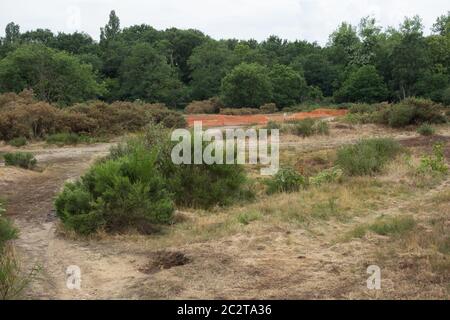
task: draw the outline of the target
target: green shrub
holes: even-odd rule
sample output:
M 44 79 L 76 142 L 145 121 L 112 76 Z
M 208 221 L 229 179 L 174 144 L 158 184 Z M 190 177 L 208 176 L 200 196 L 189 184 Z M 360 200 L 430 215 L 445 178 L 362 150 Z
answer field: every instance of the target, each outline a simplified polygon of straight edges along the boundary
M 3 155 L 5 161 L 5 165 L 16 166 L 27 169 L 32 169 L 36 166 L 37 162 L 37 161 L 33 155 L 33 154 L 26 152 L 15 152 L 11 153 L 7 153 Z
M 329 135 L 329 126 L 327 122 L 325 121 L 319 120 L 321 121 L 316 121 L 316 122 L 313 127 L 314 132 L 321 135 Z
M 278 129 L 278 130 L 281 129 L 282 125 L 280 123 L 273 121 L 269 121 L 266 126 L 265 129 L 269 130 Z
M 399 103 L 382 109 L 378 117 L 380 122 L 395 128 L 403 127 L 409 125 L 418 125 L 424 123 L 442 123 L 446 122 L 445 117 L 441 114 L 440 105 L 436 104 L 431 100 L 415 98 L 407 98 Z
M 430 124 L 426 123 L 423 123 L 417 130 L 417 132 L 421 135 L 426 136 L 430 136 L 435 134 L 435 130 Z
M 221 108 L 220 110 L 220 114 L 227 115 L 250 115 L 259 114 L 260 112 L 260 110 L 256 108 Z
M 35 269 L 28 275 L 22 274 L 19 261 L 15 255 L 11 241 L 17 238 L 18 234 L 18 230 L 15 228 L 10 220 L 2 216 L 5 211 L 3 204 L 0 200 L 0 300 L 7 300 L 20 298 L 21 294 L 29 283 L 35 271 Z
M 46 141 L 48 144 L 63 145 L 73 145 L 81 143 L 87 143 L 91 142 L 91 138 L 87 136 L 83 135 L 79 135 L 75 133 L 58 133 L 56 134 L 50 135 L 46 137 Z
M 1 201 L 0 204 L 0 255 L 6 243 L 11 240 L 16 239 L 18 234 L 18 230 L 14 227 L 11 221 L 3 216 L 5 210 Z
M 253 198 L 253 192 L 250 190 L 243 165 L 234 164 L 215 164 L 210 165 L 204 164 L 186 164 L 174 165 L 171 159 L 171 152 L 175 142 L 170 141 L 170 132 L 162 127 L 157 125 L 150 125 L 147 129 L 144 136 L 140 140 L 128 142 L 128 148 L 133 149 L 136 145 L 143 144 L 146 148 L 157 149 L 159 155 L 157 160 L 159 168 L 166 180 L 170 191 L 173 195 L 174 200 L 177 205 L 184 206 L 204 208 L 209 208 L 218 205 L 227 205 L 238 200 L 244 200 Z M 191 152 L 191 163 L 193 163 L 194 152 Z M 192 139 L 192 151 L 194 146 L 194 139 Z M 203 147 L 209 144 L 205 141 Z M 226 162 L 224 151 L 224 163 Z
M 335 164 L 344 170 L 345 173 L 351 175 L 369 175 L 380 172 L 388 161 L 392 159 L 400 152 L 401 148 L 397 142 L 391 139 L 385 138 L 380 138 L 378 139 L 374 139 L 362 140 L 354 145 L 344 146 L 339 149 L 337 153 L 337 159 Z
M 211 99 L 200 101 L 193 101 L 187 105 L 185 109 L 185 113 L 190 114 L 212 114 L 219 113 L 220 109 L 222 106 L 218 98 L 211 98 Z
M 82 234 L 88 234 L 104 228 L 108 232 L 121 231 L 128 228 L 135 228 L 141 231 L 152 230 L 154 226 L 170 222 L 174 208 L 174 203 L 184 206 L 207 208 L 217 205 L 231 204 L 234 200 L 247 199 L 253 195 L 246 187 L 246 176 L 242 166 L 225 164 L 175 165 L 171 159 L 171 151 L 174 145 L 170 138 L 169 131 L 160 124 L 151 124 L 143 135 L 130 139 L 127 143 L 112 149 L 109 157 L 93 166 L 78 182 L 67 184 L 55 201 L 56 212 L 65 226 Z
M 362 114 L 371 113 L 377 111 L 377 105 L 375 104 L 365 104 L 359 103 L 361 104 L 351 104 L 348 110 L 350 114 Z
M 247 225 L 254 221 L 255 221 L 261 218 L 261 214 L 259 212 L 253 211 L 251 211 L 249 212 L 240 213 L 237 218 L 239 222 L 240 223 L 244 225 Z
M 418 168 L 419 172 L 425 173 L 430 171 L 445 174 L 448 172 L 448 167 L 446 163 L 443 149 L 444 145 L 442 143 L 438 143 L 433 146 L 433 155 L 427 155 L 421 158 L 421 162 Z
M 343 173 L 343 171 L 339 168 L 335 167 L 333 168 L 321 171 L 320 173 L 315 176 L 310 178 L 309 181 L 310 184 L 315 186 L 319 186 L 326 183 L 331 183 L 338 182 L 342 179 Z
M 308 137 L 314 134 L 315 130 L 314 131 L 315 120 L 311 119 L 307 118 L 309 119 L 300 120 L 293 124 L 293 133 L 296 135 L 304 137 Z
M 280 192 L 295 192 L 307 187 L 307 179 L 295 170 L 291 168 L 282 168 L 270 179 L 266 180 L 267 188 L 267 193 L 272 194 Z
M 8 141 L 8 144 L 15 147 L 21 147 L 26 145 L 27 143 L 27 139 L 24 137 L 16 137 L 18 138 L 14 138 Z
M 95 165 L 78 182 L 67 184 L 55 201 L 56 211 L 63 224 L 81 234 L 88 234 L 102 228 L 109 232 L 122 231 L 128 228 L 135 228 L 144 232 L 152 229 L 155 224 L 168 223 L 171 219 L 174 209 L 172 200 L 166 184 L 161 174 L 157 169 L 156 160 L 157 153 L 139 148 L 128 154 L 115 160 L 110 159 Z
M 275 103 L 267 103 L 259 107 L 261 113 L 266 114 L 270 114 L 275 113 L 279 110 L 278 109 Z

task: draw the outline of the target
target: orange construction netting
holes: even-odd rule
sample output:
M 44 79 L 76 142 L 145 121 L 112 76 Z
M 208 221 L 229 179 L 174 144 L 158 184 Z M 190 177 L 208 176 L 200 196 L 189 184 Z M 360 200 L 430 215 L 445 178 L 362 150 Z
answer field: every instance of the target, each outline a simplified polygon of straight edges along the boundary
M 292 120 L 299 120 L 309 118 L 325 118 L 345 115 L 348 111 L 344 109 L 337 110 L 335 109 L 317 109 L 310 112 L 301 112 L 283 115 L 284 114 L 270 114 L 264 115 L 260 114 L 254 115 L 225 115 L 217 114 L 187 115 L 186 118 L 189 126 L 193 126 L 195 121 L 202 121 L 202 126 L 209 127 L 231 126 L 248 125 L 264 125 L 271 121 L 282 122 Z

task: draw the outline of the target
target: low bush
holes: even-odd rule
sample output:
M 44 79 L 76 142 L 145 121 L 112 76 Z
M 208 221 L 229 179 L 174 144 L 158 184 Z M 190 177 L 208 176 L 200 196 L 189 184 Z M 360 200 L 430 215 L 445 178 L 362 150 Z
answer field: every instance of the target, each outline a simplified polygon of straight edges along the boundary
M 172 200 L 166 184 L 161 174 L 157 169 L 156 160 L 157 153 L 139 148 L 128 154 L 115 160 L 107 160 L 94 165 L 80 181 L 67 184 L 55 201 L 56 212 L 63 224 L 81 234 L 88 234 L 101 229 L 111 232 L 122 231 L 128 228 L 135 228 L 143 232 L 151 231 L 154 225 L 168 223 L 171 219 L 174 209 Z
M 211 98 L 211 99 L 200 101 L 193 101 L 187 105 L 185 109 L 185 113 L 190 114 L 212 114 L 219 113 L 220 109 L 222 106 L 218 98 Z
M 327 122 L 325 121 L 319 120 L 318 122 L 317 120 L 313 127 L 313 129 L 316 134 L 323 135 L 329 135 L 329 126 Z
M 265 129 L 270 130 L 276 129 L 280 130 L 282 127 L 283 126 L 279 123 L 274 121 L 269 121 L 266 126 Z
M 410 125 L 419 125 L 425 123 L 443 123 L 447 121 L 441 113 L 441 106 L 430 100 L 415 98 L 407 98 L 399 103 L 385 108 L 380 111 L 378 118 L 381 123 L 386 124 L 394 128 L 398 128 Z
M 26 169 L 32 169 L 36 166 L 37 162 L 33 154 L 26 152 L 14 152 L 12 153 L 7 153 L 3 155 L 5 161 L 5 165 L 13 166 L 17 166 Z
M 259 107 L 260 110 L 260 113 L 266 114 L 270 114 L 275 113 L 279 110 L 278 109 L 275 103 L 267 103 Z
M 392 139 L 384 138 L 380 138 L 378 139 L 374 139 L 362 140 L 354 145 L 344 146 L 339 149 L 337 153 L 336 165 L 343 169 L 346 174 L 357 176 L 360 175 L 371 175 L 380 172 L 388 161 L 392 159 L 401 151 L 401 147 L 397 142 Z
M 12 139 L 7 142 L 10 145 L 16 147 L 21 147 L 26 145 L 27 143 L 27 139 L 24 137 L 17 137 Z
M 305 119 L 295 122 L 293 125 L 292 132 L 296 135 L 304 137 L 308 137 L 314 134 L 315 130 L 314 131 L 315 120 L 313 119 Z
M 93 136 L 113 134 L 121 134 L 125 132 L 140 130 L 150 122 L 161 123 L 170 128 L 186 126 L 186 122 L 182 114 L 172 110 L 161 104 L 149 104 L 138 102 L 116 102 L 109 104 L 99 101 L 77 104 L 68 108 L 62 109 L 46 103 L 14 96 L 10 98 L 9 94 L 2 94 L 0 98 L 0 102 L 4 101 L 0 111 L 0 139 L 8 141 L 15 138 L 20 137 L 31 139 L 39 139 L 54 134 L 67 132 L 81 135 L 86 134 Z
M 109 157 L 93 166 L 79 181 L 67 184 L 55 201 L 56 211 L 64 225 L 80 234 L 89 234 L 101 229 L 111 232 L 121 231 L 131 227 L 143 232 L 152 231 L 156 225 L 170 222 L 175 205 L 206 208 L 217 205 L 225 205 L 237 200 L 251 197 L 252 193 L 246 187 L 246 177 L 242 166 L 238 165 L 201 164 L 197 165 L 174 165 L 171 159 L 171 153 L 174 143 L 170 139 L 170 132 L 161 124 L 150 124 L 144 134 L 131 139 L 126 143 L 112 149 Z
M 256 108 L 223 108 L 221 109 L 220 110 L 220 114 L 229 115 L 250 115 L 259 114 L 260 112 L 260 110 Z
M 3 250 L 7 242 L 11 240 L 16 239 L 18 234 L 18 230 L 14 227 L 11 221 L 3 216 L 3 215 L 5 211 L 3 203 L 0 200 L 0 253 L 4 251 Z
M 442 143 L 438 143 L 433 146 L 433 154 L 424 156 L 421 158 L 421 162 L 418 169 L 420 173 L 433 172 L 444 174 L 448 173 L 448 167 L 445 160 L 444 151 L 444 146 Z
M 317 134 L 324 135 L 329 135 L 329 126 L 327 122 L 319 120 L 308 118 L 301 120 L 292 120 L 288 121 L 284 126 L 283 124 L 282 130 L 300 136 L 304 138 Z
M 343 173 L 342 169 L 335 167 L 330 169 L 324 170 L 319 173 L 315 176 L 309 178 L 309 184 L 313 185 L 314 186 L 319 186 L 326 183 L 332 183 L 341 181 L 342 177 L 343 177 Z
M 270 179 L 266 179 L 267 189 L 267 193 L 272 194 L 282 192 L 296 192 L 303 188 L 307 187 L 308 183 L 307 179 L 295 170 L 291 168 L 282 168 Z
M 83 135 L 79 135 L 75 133 L 58 133 L 56 134 L 50 135 L 46 137 L 46 141 L 48 144 L 63 145 L 73 145 L 81 143 L 87 143 L 91 142 L 91 138 L 87 136 Z
M 418 127 L 417 131 L 420 135 L 425 136 L 430 136 L 435 134 L 435 130 L 430 124 L 426 123 L 425 123 Z

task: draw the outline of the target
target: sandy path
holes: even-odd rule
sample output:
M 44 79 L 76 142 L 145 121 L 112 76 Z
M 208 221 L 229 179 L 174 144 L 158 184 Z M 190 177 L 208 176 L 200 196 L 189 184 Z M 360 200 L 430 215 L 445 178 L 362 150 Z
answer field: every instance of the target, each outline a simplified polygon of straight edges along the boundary
M 78 178 L 91 164 L 96 158 L 107 154 L 111 144 L 100 144 L 96 145 L 67 148 L 57 148 L 33 149 L 40 166 L 46 167 L 42 173 L 12 168 L 1 168 L 0 174 L 1 196 L 7 200 L 7 214 L 13 218 L 20 231 L 20 237 L 15 243 L 22 260 L 24 270 L 28 270 L 37 265 L 41 270 L 29 293 L 30 297 L 45 299 L 90 298 L 97 298 L 120 297 L 121 293 L 120 289 L 127 286 L 119 279 L 126 280 L 121 266 L 128 261 L 121 255 L 108 253 L 108 247 L 97 250 L 96 246 L 91 245 L 87 242 L 71 241 L 59 236 L 56 231 L 57 221 L 53 206 L 53 199 L 66 180 Z M 82 271 L 82 282 L 83 290 L 69 290 L 66 286 L 66 268 L 70 265 L 78 265 Z M 104 266 L 115 266 L 106 270 Z M 102 287 L 105 291 L 101 292 Z

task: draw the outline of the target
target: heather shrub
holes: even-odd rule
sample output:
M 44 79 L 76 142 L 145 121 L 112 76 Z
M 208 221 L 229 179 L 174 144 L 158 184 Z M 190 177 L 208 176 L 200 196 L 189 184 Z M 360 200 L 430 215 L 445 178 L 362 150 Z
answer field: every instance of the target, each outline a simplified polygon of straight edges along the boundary
M 259 114 L 260 112 L 260 110 L 255 108 L 223 108 L 221 109 L 220 110 L 220 114 L 229 115 L 250 115 Z
M 425 136 L 430 136 L 435 134 L 435 129 L 430 124 L 426 123 L 425 123 L 418 127 L 417 131 L 420 135 Z
M 91 138 L 87 136 L 83 135 L 79 135 L 75 133 L 69 133 L 65 132 L 63 133 L 59 133 L 47 136 L 45 141 L 49 144 L 62 145 L 73 145 L 81 143 L 87 143 L 91 142 Z
M 269 121 L 266 126 L 265 129 L 270 130 L 274 129 L 278 129 L 278 130 L 282 128 L 282 125 L 280 123 L 273 121 Z
M 400 145 L 392 139 L 384 138 L 380 138 L 378 139 L 372 139 L 362 140 L 355 144 L 341 147 L 337 153 L 336 165 L 343 169 L 345 173 L 353 176 L 368 175 L 374 174 L 380 172 L 388 161 L 394 158 L 401 150 Z
M 267 193 L 270 194 L 285 192 L 289 193 L 298 191 L 303 188 L 306 188 L 308 184 L 308 180 L 298 172 L 292 168 L 282 168 L 270 179 L 266 180 L 267 189 Z
M 10 145 L 16 147 L 21 147 L 26 145 L 27 143 L 27 139 L 24 137 L 17 137 L 12 139 L 7 142 Z
M 211 99 L 199 101 L 193 101 L 187 105 L 185 109 L 185 113 L 190 114 L 212 114 L 219 113 L 221 105 L 218 99 L 219 98 L 211 98 Z
M 442 115 L 440 110 L 441 106 L 430 100 L 417 98 L 407 98 L 399 103 L 383 109 L 378 116 L 379 122 L 383 123 L 395 128 L 403 127 L 409 125 L 418 125 L 424 123 L 442 123 L 446 122 L 446 118 Z
M 275 103 L 267 103 L 259 107 L 261 113 L 265 114 L 269 114 L 274 113 L 278 111 L 278 109 Z
M 304 138 L 313 135 L 315 131 L 314 129 L 315 121 L 314 119 L 308 119 L 310 118 L 298 121 L 292 124 L 292 133 L 293 133 Z
M 20 167 L 26 169 L 32 169 L 36 166 L 37 162 L 37 161 L 33 155 L 33 154 L 26 152 L 15 152 L 11 153 L 7 153 L 3 155 L 5 162 L 6 165 Z

